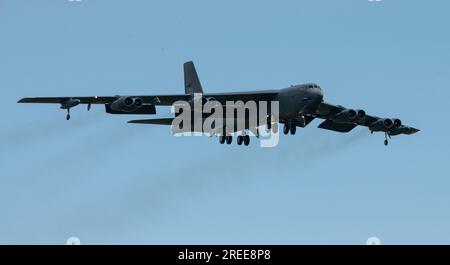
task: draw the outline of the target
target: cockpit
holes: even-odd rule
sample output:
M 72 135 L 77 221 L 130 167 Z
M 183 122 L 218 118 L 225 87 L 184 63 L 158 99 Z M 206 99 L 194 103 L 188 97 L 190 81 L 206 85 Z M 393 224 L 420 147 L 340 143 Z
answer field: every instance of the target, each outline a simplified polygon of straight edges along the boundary
M 321 87 L 316 84 L 308 84 L 306 85 L 308 89 L 316 89 L 321 90 Z

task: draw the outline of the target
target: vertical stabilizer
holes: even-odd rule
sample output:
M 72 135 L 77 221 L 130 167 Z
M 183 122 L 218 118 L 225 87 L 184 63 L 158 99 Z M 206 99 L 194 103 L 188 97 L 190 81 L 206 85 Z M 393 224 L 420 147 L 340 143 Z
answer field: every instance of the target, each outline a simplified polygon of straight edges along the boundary
M 194 65 L 192 61 L 191 61 L 184 63 L 183 68 L 184 66 L 184 72 L 185 92 L 186 94 L 190 94 L 199 93 L 203 94 L 203 92 L 202 87 L 200 82 Z

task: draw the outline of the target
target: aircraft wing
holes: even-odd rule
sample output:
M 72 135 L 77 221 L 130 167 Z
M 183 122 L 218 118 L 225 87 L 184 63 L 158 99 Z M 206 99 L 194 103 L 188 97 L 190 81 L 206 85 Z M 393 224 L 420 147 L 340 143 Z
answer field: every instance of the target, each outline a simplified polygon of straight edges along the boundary
M 343 111 L 348 110 L 348 109 L 340 105 L 333 105 L 328 103 L 322 102 L 319 106 L 317 110 L 313 115 L 317 118 L 325 119 L 325 121 L 320 124 L 319 128 L 331 130 L 341 132 L 349 132 L 354 128 L 359 125 L 361 126 L 370 127 L 376 122 L 382 118 L 366 114 L 363 118 L 356 120 L 345 122 L 337 122 L 333 120 L 333 116 L 334 117 Z M 413 134 L 419 131 L 419 129 L 404 125 L 400 125 L 399 127 L 393 128 L 387 131 L 389 135 L 407 134 L 408 135 Z
M 67 100 L 79 100 L 81 104 L 109 104 L 118 99 L 121 96 L 82 96 L 80 97 L 76 96 L 74 97 L 39 97 L 23 98 L 17 102 L 20 103 L 55 103 L 60 104 Z M 165 95 L 131 96 L 130 97 L 136 98 L 138 97 L 142 99 L 144 103 L 148 104 L 161 105 L 171 105 L 175 102 L 179 100 L 190 100 L 190 95 L 181 94 L 179 95 Z
M 73 97 L 29 97 L 20 99 L 17 103 L 54 103 L 59 104 L 71 99 L 79 100 L 81 104 L 110 104 L 121 96 L 75 96 Z M 278 92 L 274 90 L 268 90 L 266 91 L 243 92 L 229 93 L 218 93 L 202 94 L 205 97 L 213 98 L 223 104 L 227 101 L 238 101 L 240 100 L 245 102 L 250 100 L 261 101 L 270 101 Z M 149 104 L 170 106 L 175 102 L 181 100 L 188 101 L 192 98 L 192 94 L 176 94 L 172 95 L 132 95 L 128 97 L 141 98 L 144 103 Z
M 92 96 L 94 97 L 31 97 L 23 98 L 18 101 L 18 103 L 54 103 L 58 104 L 71 99 L 79 99 L 81 104 L 105 104 L 110 103 L 116 99 L 118 97 L 114 97 L 108 96 L 107 97 L 101 96 L 102 97 L 96 96 Z

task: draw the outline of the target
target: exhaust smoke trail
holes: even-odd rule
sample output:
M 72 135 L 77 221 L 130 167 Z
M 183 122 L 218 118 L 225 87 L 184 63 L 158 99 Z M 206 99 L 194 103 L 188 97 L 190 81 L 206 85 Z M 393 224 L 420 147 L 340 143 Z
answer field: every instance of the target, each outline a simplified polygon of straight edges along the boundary
M 33 120 L 32 122 L 22 123 L 18 126 L 8 131 L 3 131 L 0 137 L 2 145 L 0 152 L 4 152 L 8 149 L 21 147 L 31 143 L 48 139 L 52 139 L 54 136 L 65 133 L 72 133 L 75 131 L 81 130 L 88 126 L 98 122 L 103 113 L 91 113 L 91 115 L 86 115 L 82 117 L 78 117 L 69 121 L 63 120 L 48 119 L 41 121 Z
M 330 156 L 343 151 L 347 148 L 370 135 L 368 131 L 362 128 L 358 128 L 355 132 L 343 135 L 331 135 L 327 138 L 321 137 L 320 140 L 309 141 L 306 139 L 317 139 L 311 131 L 304 135 L 300 140 L 299 147 L 291 150 L 288 152 L 280 152 L 280 154 L 285 159 L 295 164 L 300 162 L 302 166 L 314 163 L 319 162 L 322 157 Z
M 267 168 L 268 173 L 283 169 L 284 165 L 289 165 L 289 170 L 296 172 L 297 167 L 304 168 L 305 164 L 312 164 L 319 163 L 324 156 L 329 156 L 345 150 L 349 146 L 365 138 L 369 134 L 364 130 L 360 130 L 342 139 L 336 139 L 299 143 L 298 148 L 294 149 L 290 146 L 280 146 L 273 148 L 258 148 L 257 152 L 261 150 L 266 153 L 262 155 L 249 154 L 234 156 L 236 152 L 247 152 L 239 148 L 231 151 L 223 149 L 214 154 L 209 153 L 208 156 L 201 156 L 197 162 L 179 167 L 170 168 L 159 173 L 149 175 L 148 170 L 141 168 L 135 177 L 129 179 L 141 180 L 145 183 L 124 183 L 130 190 L 126 198 L 122 198 L 117 202 L 118 208 L 122 204 L 134 202 L 139 206 L 139 210 L 127 208 L 127 215 L 145 219 L 149 217 L 147 213 L 152 212 L 151 220 L 162 218 L 164 211 L 178 204 L 180 196 L 186 199 L 182 203 L 189 203 L 190 199 L 201 197 L 203 193 L 219 186 L 225 189 L 241 184 L 245 181 L 253 182 L 258 180 L 257 174 L 261 173 L 261 168 Z M 316 138 L 312 132 L 302 135 L 303 139 Z M 145 176 L 151 177 L 151 181 L 143 180 Z M 227 169 L 224 164 L 233 165 Z M 273 175 L 274 179 L 279 175 Z

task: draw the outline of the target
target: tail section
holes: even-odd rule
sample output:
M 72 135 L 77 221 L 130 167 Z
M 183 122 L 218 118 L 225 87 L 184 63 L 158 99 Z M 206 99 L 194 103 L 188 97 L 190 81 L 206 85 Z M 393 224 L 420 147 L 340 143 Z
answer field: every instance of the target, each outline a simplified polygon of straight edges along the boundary
M 188 94 L 200 93 L 203 94 L 203 90 L 200 82 L 194 65 L 192 61 L 191 61 L 184 63 L 183 68 L 184 66 L 184 73 L 185 89 L 185 93 Z

